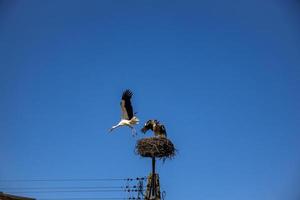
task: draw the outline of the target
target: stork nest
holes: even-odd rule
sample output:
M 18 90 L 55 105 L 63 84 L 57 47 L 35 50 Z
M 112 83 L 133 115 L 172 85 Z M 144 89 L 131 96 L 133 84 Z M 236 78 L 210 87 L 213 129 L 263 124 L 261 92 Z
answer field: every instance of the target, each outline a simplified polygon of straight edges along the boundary
M 143 157 L 153 157 L 160 158 L 165 160 L 167 158 L 172 158 L 175 156 L 176 150 L 173 144 L 169 139 L 162 137 L 153 137 L 149 138 L 144 138 L 137 141 L 135 152 Z

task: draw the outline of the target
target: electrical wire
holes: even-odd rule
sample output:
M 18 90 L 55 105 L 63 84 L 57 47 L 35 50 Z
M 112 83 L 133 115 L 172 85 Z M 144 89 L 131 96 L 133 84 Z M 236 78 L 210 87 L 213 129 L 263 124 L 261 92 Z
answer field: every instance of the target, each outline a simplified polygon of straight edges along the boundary
M 91 200 L 103 200 L 105 199 L 109 200 L 114 199 L 118 200 L 116 199 L 121 200 L 121 199 L 124 200 L 128 198 L 116 197 L 100 197 L 98 198 L 39 198 L 39 200 L 88 200 L 86 199 Z
M 91 192 L 137 192 L 140 190 L 134 189 L 123 190 L 121 189 L 96 189 L 92 190 L 40 190 L 24 191 L 14 191 L 14 193 L 71 193 L 86 192 L 84 193 L 88 192 L 90 193 Z
M 93 198 L 69 198 L 67 194 L 67 198 L 37 198 L 40 200 L 75 200 L 86 199 L 90 200 L 105 199 L 121 199 L 125 200 L 130 199 L 138 199 L 131 195 L 136 192 L 141 192 L 145 191 L 145 187 L 141 188 L 136 185 L 132 185 L 131 181 L 144 181 L 148 179 L 145 177 L 139 177 L 135 178 L 96 178 L 92 179 L 88 178 L 81 178 L 59 179 L 8 179 L 4 180 L 4 179 L 0 180 L 0 186 L 7 183 L 13 183 L 17 184 L 18 182 L 26 184 L 25 188 L 21 186 L 19 187 L 0 187 L 0 190 L 23 195 L 26 194 L 39 193 L 50 194 L 57 193 L 68 194 L 80 193 L 84 195 L 85 194 L 95 194 L 105 192 L 103 193 L 113 194 L 123 192 L 131 194 L 129 197 L 125 198 L 125 197 L 121 198 L 117 197 L 109 197 L 103 198 L 105 197 Z M 124 186 L 77 186 L 73 184 L 85 184 L 85 185 L 89 182 L 97 182 L 103 181 L 101 182 L 110 181 L 126 181 L 127 184 Z M 58 184 L 61 183 L 70 183 L 75 186 L 64 186 L 66 185 L 58 186 L 50 186 L 53 184 Z M 41 184 L 40 187 L 31 187 L 26 185 L 31 184 L 31 183 L 35 185 L 35 183 Z M 44 186 L 42 185 L 47 184 Z
M 105 178 L 91 179 L 85 178 L 87 179 L 12 179 L 2 180 L 0 178 L 0 182 L 70 182 L 74 181 L 78 182 L 93 181 L 127 181 L 134 180 L 136 179 L 128 178 Z
M 134 185 L 134 186 L 100 186 L 71 186 L 53 187 L 14 187 L 8 188 L 10 187 L 4 188 L 6 187 L 0 187 L 0 190 L 51 190 L 68 189 L 134 189 L 138 187 Z
M 0 178 L 0 182 L 61 182 L 78 181 L 129 181 L 140 180 L 144 180 L 147 178 L 145 177 L 138 177 L 136 178 L 93 178 L 95 179 L 89 178 L 80 178 L 74 179 L 76 178 L 64 179 L 3 179 L 1 180 Z

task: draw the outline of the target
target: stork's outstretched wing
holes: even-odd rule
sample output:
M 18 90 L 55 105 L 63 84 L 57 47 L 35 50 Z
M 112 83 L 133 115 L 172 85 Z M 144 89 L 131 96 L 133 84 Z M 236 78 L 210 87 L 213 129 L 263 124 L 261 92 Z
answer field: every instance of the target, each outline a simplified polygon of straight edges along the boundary
M 131 98 L 133 94 L 133 93 L 128 89 L 124 91 L 122 95 L 121 106 L 122 114 L 122 118 L 125 119 L 129 120 L 132 119 L 133 115 L 133 110 L 131 102 Z
M 161 133 L 166 136 L 167 136 L 166 130 L 164 125 L 161 125 Z

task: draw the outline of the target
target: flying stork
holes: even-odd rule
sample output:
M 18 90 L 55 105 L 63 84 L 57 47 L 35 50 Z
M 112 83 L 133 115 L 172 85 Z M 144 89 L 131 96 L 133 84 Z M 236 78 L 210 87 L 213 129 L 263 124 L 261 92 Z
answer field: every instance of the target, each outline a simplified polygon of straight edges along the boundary
M 120 104 L 122 113 L 121 120 L 117 125 L 111 127 L 111 129 L 109 129 L 109 132 L 113 131 L 114 129 L 119 127 L 122 126 L 128 126 L 132 131 L 132 136 L 134 136 L 136 135 L 136 131 L 134 127 L 134 125 L 135 125 L 139 123 L 139 119 L 135 116 L 134 115 L 133 108 L 131 102 L 131 98 L 133 95 L 132 91 L 131 91 L 128 89 L 123 92 Z

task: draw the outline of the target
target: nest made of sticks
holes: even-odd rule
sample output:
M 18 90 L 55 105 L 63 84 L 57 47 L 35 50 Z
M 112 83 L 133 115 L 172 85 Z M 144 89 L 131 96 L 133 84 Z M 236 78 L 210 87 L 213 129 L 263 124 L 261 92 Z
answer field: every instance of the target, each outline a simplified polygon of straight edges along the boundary
M 172 142 L 168 139 L 164 137 L 153 137 L 149 138 L 144 138 L 137 141 L 136 148 L 136 153 L 142 156 L 143 157 L 153 157 L 165 159 L 168 158 L 172 158 L 175 156 L 176 150 Z

